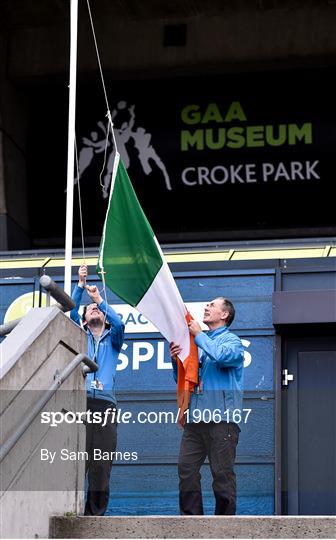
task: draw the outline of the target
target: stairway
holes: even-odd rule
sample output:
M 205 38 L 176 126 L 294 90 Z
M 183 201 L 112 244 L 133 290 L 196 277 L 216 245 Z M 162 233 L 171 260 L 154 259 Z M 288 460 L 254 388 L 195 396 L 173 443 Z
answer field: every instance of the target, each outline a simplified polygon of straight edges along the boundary
M 244 516 L 183 516 L 169 517 L 163 516 L 123 517 L 91 517 L 87 516 L 75 517 L 55 517 L 51 518 L 50 529 L 50 538 L 57 538 L 157 538 L 271 538 L 336 538 L 336 519 L 332 517 L 317 516 L 312 517 L 304 516 L 260 516 L 256 517 Z

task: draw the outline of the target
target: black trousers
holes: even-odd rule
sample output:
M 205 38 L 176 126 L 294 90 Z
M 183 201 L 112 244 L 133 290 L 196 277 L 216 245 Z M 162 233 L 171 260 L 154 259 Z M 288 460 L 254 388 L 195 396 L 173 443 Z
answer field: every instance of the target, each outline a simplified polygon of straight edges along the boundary
M 215 515 L 234 515 L 236 511 L 236 478 L 234 470 L 234 465 L 240 429 L 237 424 L 224 422 L 216 423 L 212 422 L 208 423 L 202 422 L 198 423 L 190 423 L 185 425 L 181 443 L 178 467 L 179 481 L 179 492 L 180 514 L 185 515 L 204 515 L 201 488 L 201 480 L 200 469 L 208 455 L 213 481 L 212 485 L 216 502 Z
M 108 505 L 110 476 L 112 464 L 112 459 L 93 459 L 101 456 L 99 451 L 110 453 L 115 452 L 117 443 L 117 422 L 111 423 L 111 418 L 109 414 L 107 423 L 104 427 L 99 423 L 95 424 L 91 423 L 86 425 L 86 450 L 89 456 L 86 462 L 86 472 L 88 476 L 88 490 L 85 508 L 85 515 L 92 515 L 103 516 Z M 110 402 L 92 398 L 88 398 L 87 403 L 87 408 L 94 412 L 100 411 L 102 415 L 107 408 L 112 408 L 115 406 Z

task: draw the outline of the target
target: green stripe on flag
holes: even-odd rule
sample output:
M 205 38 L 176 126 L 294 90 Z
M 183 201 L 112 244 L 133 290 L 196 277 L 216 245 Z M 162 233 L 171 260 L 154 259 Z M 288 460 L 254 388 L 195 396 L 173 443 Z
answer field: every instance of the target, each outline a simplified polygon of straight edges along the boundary
M 130 305 L 136 306 L 149 288 L 163 263 L 162 257 L 155 240 L 153 231 L 139 203 L 123 163 L 120 158 L 113 188 L 110 197 L 104 228 L 97 268 L 97 272 L 105 271 L 105 281 L 111 290 Z

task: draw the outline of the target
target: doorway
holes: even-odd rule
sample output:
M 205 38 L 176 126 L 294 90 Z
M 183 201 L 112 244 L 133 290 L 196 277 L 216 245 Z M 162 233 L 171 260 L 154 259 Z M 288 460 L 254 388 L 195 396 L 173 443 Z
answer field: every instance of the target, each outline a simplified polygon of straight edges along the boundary
M 336 515 L 336 343 L 336 336 L 308 336 L 306 331 L 306 335 L 298 337 L 293 336 L 283 337 L 282 383 L 282 498 L 282 513 L 290 515 Z

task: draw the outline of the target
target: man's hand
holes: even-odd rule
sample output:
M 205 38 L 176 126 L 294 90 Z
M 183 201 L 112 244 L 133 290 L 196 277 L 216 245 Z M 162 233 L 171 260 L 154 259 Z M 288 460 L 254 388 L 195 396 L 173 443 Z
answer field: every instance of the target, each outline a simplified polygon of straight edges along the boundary
M 83 287 L 84 287 L 86 283 L 86 279 L 88 275 L 88 269 L 87 265 L 81 265 L 78 271 L 79 280 L 78 284 Z
M 98 305 L 103 301 L 98 289 L 97 286 L 88 286 L 88 284 L 85 288 L 92 301 Z
M 188 324 L 189 330 L 191 334 L 195 337 L 200 333 L 202 332 L 201 326 L 200 325 L 197 321 L 193 320 L 191 320 Z
M 172 342 L 171 342 L 169 346 L 170 355 L 175 361 L 176 359 L 176 358 L 180 353 L 182 350 L 181 346 Z

